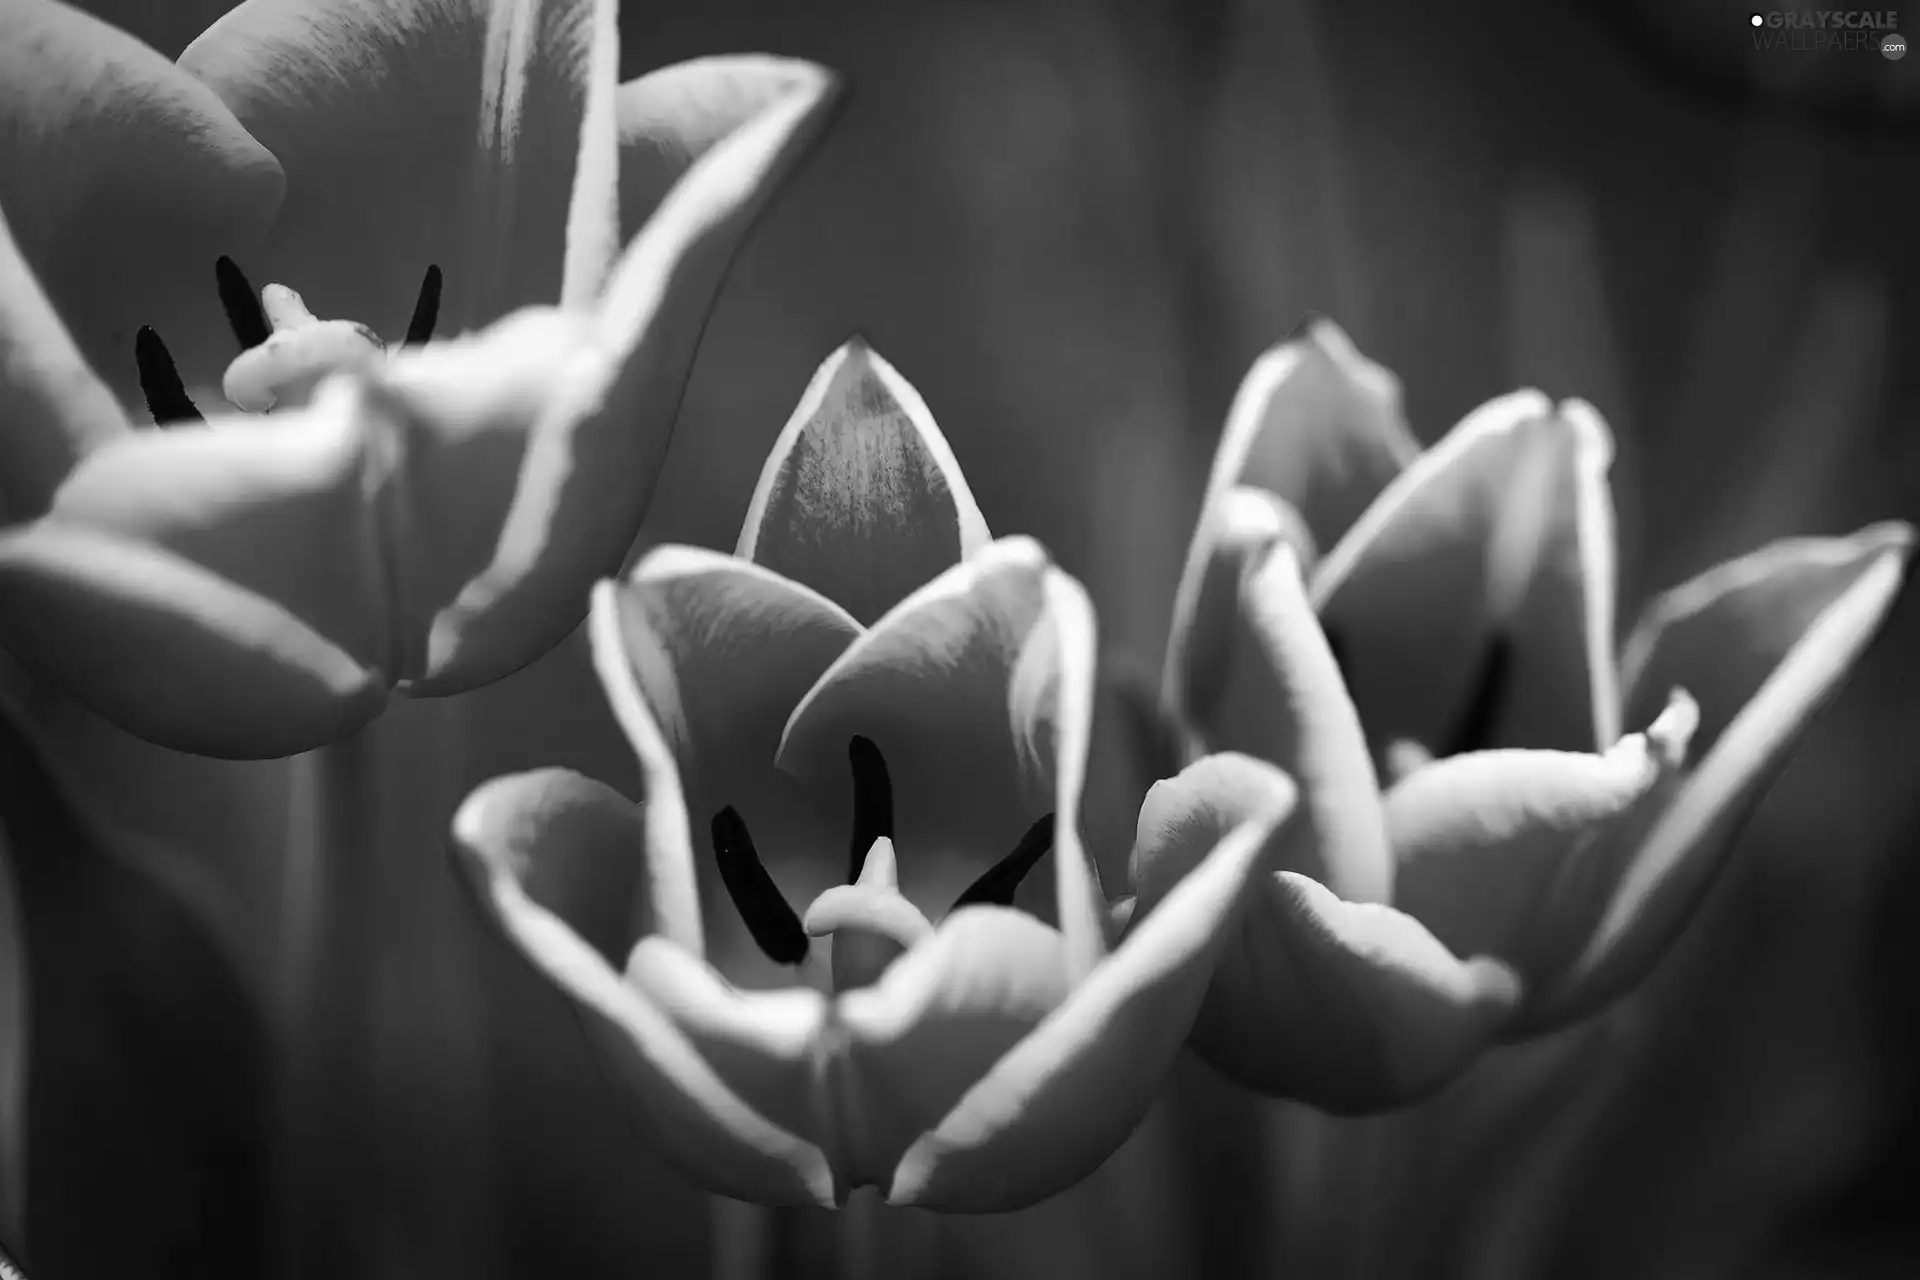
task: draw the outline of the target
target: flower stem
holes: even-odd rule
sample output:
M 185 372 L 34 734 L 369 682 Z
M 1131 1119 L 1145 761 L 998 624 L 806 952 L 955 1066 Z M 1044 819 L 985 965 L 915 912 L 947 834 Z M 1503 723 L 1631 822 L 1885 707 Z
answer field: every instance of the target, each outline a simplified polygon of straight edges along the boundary
M 489 1204 L 482 1010 L 456 912 L 462 907 L 443 849 L 446 823 L 455 803 L 447 767 L 448 707 L 402 703 L 358 735 L 305 756 L 294 798 L 284 916 L 285 1112 L 281 1273 L 291 1276 L 485 1275 L 492 1215 Z
M 712 1236 L 712 1280 L 770 1280 L 774 1275 L 772 1211 L 764 1206 L 715 1195 L 710 1198 L 710 1217 Z

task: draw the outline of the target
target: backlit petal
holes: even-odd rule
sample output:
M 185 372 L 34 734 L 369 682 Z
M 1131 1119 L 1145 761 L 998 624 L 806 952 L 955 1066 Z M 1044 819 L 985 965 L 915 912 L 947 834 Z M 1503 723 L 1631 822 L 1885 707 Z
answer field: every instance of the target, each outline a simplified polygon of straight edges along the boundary
M 378 670 L 371 670 L 285 608 L 162 548 L 54 520 L 0 533 L 0 644 L 67 695 L 130 733 L 172 749 L 228 758 L 262 759 L 293 754 L 347 735 L 378 714 L 387 694 Z
M 830 1080 L 831 1102 L 844 1133 L 843 1162 L 854 1183 L 888 1187 L 901 1157 L 921 1135 L 936 1126 L 1001 1057 L 1062 1003 L 1071 988 L 1059 934 L 1026 913 L 999 906 L 976 906 L 954 913 L 932 936 L 896 962 L 876 985 L 846 994 L 838 1005 L 839 1054 Z
M 1194 1024 L 1192 1044 L 1200 1055 L 1236 1081 L 1268 1096 L 1292 1098 L 1335 1113 L 1358 1113 L 1398 1106 L 1428 1094 L 1463 1069 L 1498 1033 L 1520 998 L 1520 981 L 1509 968 L 1488 957 L 1459 960 L 1415 919 L 1385 905 L 1347 903 L 1311 879 L 1286 871 L 1265 880 Z
M 1301 514 L 1319 555 L 1331 550 L 1380 492 L 1418 455 L 1418 446 L 1404 422 L 1398 379 L 1359 353 L 1345 333 L 1328 320 L 1315 319 L 1302 336 L 1269 350 L 1257 360 L 1240 386 L 1216 451 L 1206 506 L 1237 485 L 1268 490 Z
M 1168 710 L 1206 741 L 1227 719 L 1264 712 L 1235 695 L 1232 656 L 1236 634 L 1242 628 L 1241 605 L 1242 579 L 1273 545 L 1284 543 L 1291 548 L 1303 572 L 1315 557 L 1313 541 L 1297 511 L 1271 493 L 1257 488 L 1239 487 L 1224 492 L 1203 509 L 1187 569 L 1177 588 L 1161 694 Z
M 1284 811 L 1234 829 L 1135 924 L 1124 941 L 1077 986 L 1059 1008 L 1008 1052 L 935 1128 L 917 1141 L 898 1164 L 889 1193 L 889 1202 L 955 1210 L 998 1211 L 1024 1207 L 1074 1184 L 1097 1169 L 1132 1133 L 1160 1089 L 1193 1021 L 1218 957 L 1256 880 L 1274 823 L 1284 819 Z
M 768 963 L 742 968 L 756 954 L 733 907 L 717 895 L 718 881 L 705 836 L 713 814 L 730 805 L 741 815 L 770 874 L 795 912 L 844 877 L 852 809 L 846 737 L 839 739 L 831 775 L 817 788 L 805 788 L 775 769 L 775 758 L 788 717 L 807 691 L 862 632 L 844 611 L 810 590 L 737 558 L 695 548 L 665 547 L 648 553 L 625 582 L 602 588 L 619 663 L 644 705 L 645 716 L 676 764 L 697 841 L 693 855 L 716 909 L 709 914 L 715 958 L 736 981 L 782 986 L 794 979 Z
M 405 331 L 424 270 L 432 263 L 443 269 L 440 329 L 453 334 L 487 323 L 522 305 L 560 301 L 569 217 L 593 76 L 606 76 L 601 159 L 609 238 L 614 195 L 613 65 L 593 47 L 614 35 L 600 10 L 612 0 L 420 0 L 402 7 L 366 0 L 245 0 L 185 49 L 179 65 L 210 87 L 286 169 L 287 195 L 266 242 L 238 262 L 255 282 L 278 281 L 299 289 L 317 314 L 350 317 L 393 339 Z
M 690 166 L 709 149 L 783 98 L 806 91 L 820 79 L 820 68 L 800 60 L 763 55 L 726 55 L 697 58 L 667 66 L 620 84 L 615 96 L 619 146 L 619 206 L 622 244 L 636 236 Z
M 646 1139 L 687 1178 L 712 1191 L 773 1203 L 833 1203 L 832 1175 L 820 1148 L 775 1121 L 742 1095 L 663 1008 L 619 975 L 600 953 L 533 897 L 520 880 L 520 869 L 556 862 L 537 846 L 546 839 L 565 838 L 569 825 L 524 821 L 511 811 L 531 801 L 537 810 L 546 787 L 529 774 L 491 782 L 468 799 L 454 820 L 454 850 L 482 911 L 532 966 L 578 1004 L 583 1031 L 610 1068 L 609 1077 Z M 653 938 L 645 945 L 687 955 L 663 939 Z
M 215 288 L 214 263 L 221 254 L 247 255 L 268 229 L 286 186 L 280 164 L 209 89 L 137 39 L 75 9 L 47 0 L 13 0 L 0 11 L 0 198 L 14 238 L 87 361 L 130 411 L 145 416 L 133 351 L 136 330 L 154 325 L 169 346 L 190 389 L 215 387 L 233 346 Z
M 528 428 L 530 435 L 511 475 L 511 501 L 483 566 L 434 621 L 422 693 L 456 692 L 502 677 L 550 649 L 577 625 L 592 581 L 618 571 L 648 508 L 706 318 L 730 262 L 762 207 L 827 122 L 836 84 L 821 71 L 702 156 L 619 260 L 591 316 L 592 338 Z M 469 419 L 455 412 L 443 419 L 443 429 L 456 436 Z M 430 421 L 439 415 L 423 389 L 416 408 Z M 429 388 L 434 398 L 458 395 L 443 379 Z M 504 473 L 487 478 L 488 489 L 508 483 Z
M 990 542 L 989 532 L 947 443 L 915 389 L 863 341 L 854 339 L 837 350 L 817 371 L 771 451 L 750 504 L 736 553 L 815 589 L 868 626 L 915 590 Z
M 1910 525 L 1891 522 L 1867 528 L 1849 538 L 1788 540 L 1709 571 L 1654 603 L 1626 652 L 1630 708 L 1640 707 L 1653 689 L 1684 674 L 1700 703 L 1701 724 L 1695 754 L 1699 761 L 1642 841 L 1613 892 L 1592 940 L 1536 1016 L 1544 1026 L 1577 1016 L 1628 990 L 1660 956 L 1709 888 L 1748 816 L 1778 773 L 1810 718 L 1834 696 L 1879 628 L 1901 586 L 1915 536 Z
M 1313 593 L 1325 627 L 1341 641 L 1345 676 L 1377 754 L 1405 739 L 1438 756 L 1493 746 L 1567 750 L 1603 750 L 1618 733 L 1617 701 L 1611 656 L 1613 519 L 1605 485 L 1612 440 L 1596 414 L 1573 401 L 1556 408 L 1530 390 L 1502 397 L 1478 409 L 1394 482 L 1319 569 Z
M 1646 733 L 1627 736 L 1605 754 L 1508 749 L 1468 753 L 1432 763 L 1399 782 L 1385 798 L 1388 827 L 1397 865 L 1394 906 L 1418 920 L 1456 955 L 1493 955 L 1513 967 L 1531 984 L 1546 979 L 1545 965 L 1567 958 L 1596 916 L 1591 895 L 1570 895 L 1575 861 L 1605 856 L 1611 836 L 1666 800 L 1685 758 L 1694 712 L 1683 702 Z
M 1359 901 L 1384 901 L 1391 892 L 1393 871 L 1377 780 L 1361 726 L 1330 645 L 1312 611 L 1293 550 L 1284 542 L 1251 559 L 1241 580 L 1240 607 L 1230 635 L 1226 679 L 1213 720 L 1203 727 L 1210 749 L 1238 751 L 1272 762 L 1292 776 L 1301 789 L 1297 845 L 1312 862 L 1294 867 L 1322 879 L 1342 895 Z
M 364 666 L 396 676 L 408 666 L 407 637 L 391 627 L 387 553 L 375 490 L 391 469 L 400 445 L 391 421 L 353 380 L 332 383 L 310 407 L 275 418 L 269 425 L 239 414 L 212 420 L 205 425 L 136 433 L 93 453 L 69 478 L 55 498 L 52 519 L 154 544 L 282 608 Z
M 1045 552 L 1028 538 L 1000 540 L 912 594 L 845 650 L 797 704 L 779 742 L 779 768 L 815 788 L 844 785 L 847 744 L 855 734 L 873 740 L 887 764 L 893 783 L 901 883 L 907 896 L 920 901 L 928 869 L 956 863 L 982 871 L 1013 849 L 1026 829 L 1055 804 L 1051 725 L 1014 723 L 1017 676 L 1025 675 L 1025 703 L 1031 707 L 1047 676 L 1037 659 L 1058 653 L 1041 622 L 1047 606 L 1046 576 L 1052 571 Z

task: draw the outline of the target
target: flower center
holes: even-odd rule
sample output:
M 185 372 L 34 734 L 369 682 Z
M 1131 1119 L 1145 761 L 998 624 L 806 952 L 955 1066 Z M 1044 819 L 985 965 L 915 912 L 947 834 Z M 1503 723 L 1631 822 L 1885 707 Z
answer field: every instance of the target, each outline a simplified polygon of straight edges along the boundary
M 767 871 L 738 812 L 730 806 L 713 815 L 709 829 L 723 885 L 756 944 L 776 964 L 796 966 L 807 960 L 811 937 L 832 937 L 832 978 L 836 992 L 872 984 L 897 957 L 934 929 L 928 918 L 899 891 L 894 845 L 894 809 L 890 775 L 877 745 L 858 735 L 850 740 L 848 756 L 855 790 L 847 883 L 827 890 L 810 905 L 803 923 Z M 1054 815 L 1049 813 L 1034 823 L 1009 855 L 993 865 L 956 898 L 949 911 L 983 903 L 1011 906 L 1021 882 L 1053 845 Z
M 1483 643 L 1462 704 L 1452 724 L 1431 744 L 1402 737 L 1383 746 L 1378 763 L 1390 784 L 1434 760 L 1486 749 L 1507 703 L 1513 671 L 1513 643 L 1506 633 L 1496 629 Z M 1349 679 L 1348 652 L 1341 635 L 1328 627 L 1324 635 L 1344 681 Z
M 314 387 L 330 373 L 374 363 L 386 355 L 386 344 L 367 326 L 346 320 L 320 320 L 305 306 L 299 294 L 283 285 L 269 284 L 258 296 L 232 258 L 223 256 L 215 264 L 216 286 L 231 329 L 243 349 L 224 374 L 222 389 L 227 399 L 242 411 L 264 413 L 283 405 L 303 403 Z M 136 335 L 135 357 L 144 396 L 156 425 L 164 427 L 180 422 L 201 422 L 205 418 L 187 393 L 164 342 L 151 326 L 143 326 Z M 430 340 L 437 319 L 443 280 L 438 265 L 428 266 L 403 345 L 421 345 Z

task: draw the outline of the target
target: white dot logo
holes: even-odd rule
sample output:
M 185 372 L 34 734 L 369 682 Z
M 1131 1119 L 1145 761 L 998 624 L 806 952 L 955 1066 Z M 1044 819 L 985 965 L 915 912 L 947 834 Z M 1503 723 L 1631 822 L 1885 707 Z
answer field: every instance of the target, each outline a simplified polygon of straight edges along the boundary
M 1753 13 L 1750 17 L 1750 24 L 1754 27 L 1761 27 L 1764 23 L 1764 17 L 1759 13 Z

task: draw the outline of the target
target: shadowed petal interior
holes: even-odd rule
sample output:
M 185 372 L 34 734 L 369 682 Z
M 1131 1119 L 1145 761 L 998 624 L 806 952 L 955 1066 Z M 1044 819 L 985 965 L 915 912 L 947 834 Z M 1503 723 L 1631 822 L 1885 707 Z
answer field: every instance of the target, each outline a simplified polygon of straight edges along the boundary
M 1034 665 L 1046 601 L 1044 578 L 1051 568 L 1043 550 L 1026 538 L 1000 541 L 915 592 L 845 650 L 795 708 L 779 744 L 779 768 L 806 784 L 845 787 L 846 745 L 854 735 L 871 739 L 884 757 L 892 780 L 902 885 L 909 899 L 950 901 L 962 886 L 1006 854 L 1038 816 L 1054 808 L 1051 741 L 1041 742 L 1012 720 L 1016 683 L 1024 671 L 1037 689 L 1046 673 Z
M 87 361 L 128 412 L 144 414 L 134 360 L 134 335 L 144 324 L 164 336 L 191 395 L 206 405 L 234 348 L 214 285 L 214 263 L 221 254 L 246 254 L 269 229 L 286 185 L 280 164 L 208 87 L 132 36 L 70 6 L 45 0 L 15 0 L 0 9 L 0 199 L 14 239 Z
M 1326 629 L 1341 635 L 1346 678 L 1378 759 L 1403 740 L 1437 755 L 1501 746 L 1582 751 L 1605 749 L 1618 734 L 1618 699 L 1611 655 L 1613 518 L 1605 483 L 1612 441 L 1596 414 L 1575 402 L 1555 408 L 1536 392 L 1517 392 L 1481 407 L 1395 481 L 1322 565 L 1312 587 Z
M 405 332 L 425 267 L 438 262 L 446 274 L 441 326 L 453 333 L 481 326 L 524 304 L 559 302 L 568 229 L 595 57 L 603 0 L 424 0 L 401 8 L 355 0 L 246 0 L 211 26 L 182 53 L 179 65 L 212 89 L 287 171 L 287 193 L 271 232 L 245 260 L 255 280 L 287 282 L 302 291 L 317 314 L 350 317 L 393 339 Z M 603 139 L 607 236 L 612 238 L 615 136 L 609 118 Z
M 799 911 L 825 889 L 844 880 L 853 795 L 847 769 L 847 736 L 840 737 L 832 774 L 811 788 L 776 770 L 774 762 L 788 716 L 815 682 L 862 632 L 842 610 L 814 592 L 737 558 L 693 548 L 667 547 L 653 551 L 611 593 L 624 659 L 675 761 L 689 810 L 714 939 L 709 952 L 733 980 L 758 985 L 790 984 L 794 975 L 768 961 L 721 889 L 715 854 L 705 838 L 714 815 L 731 807 L 750 832 L 757 855 L 790 911 Z

